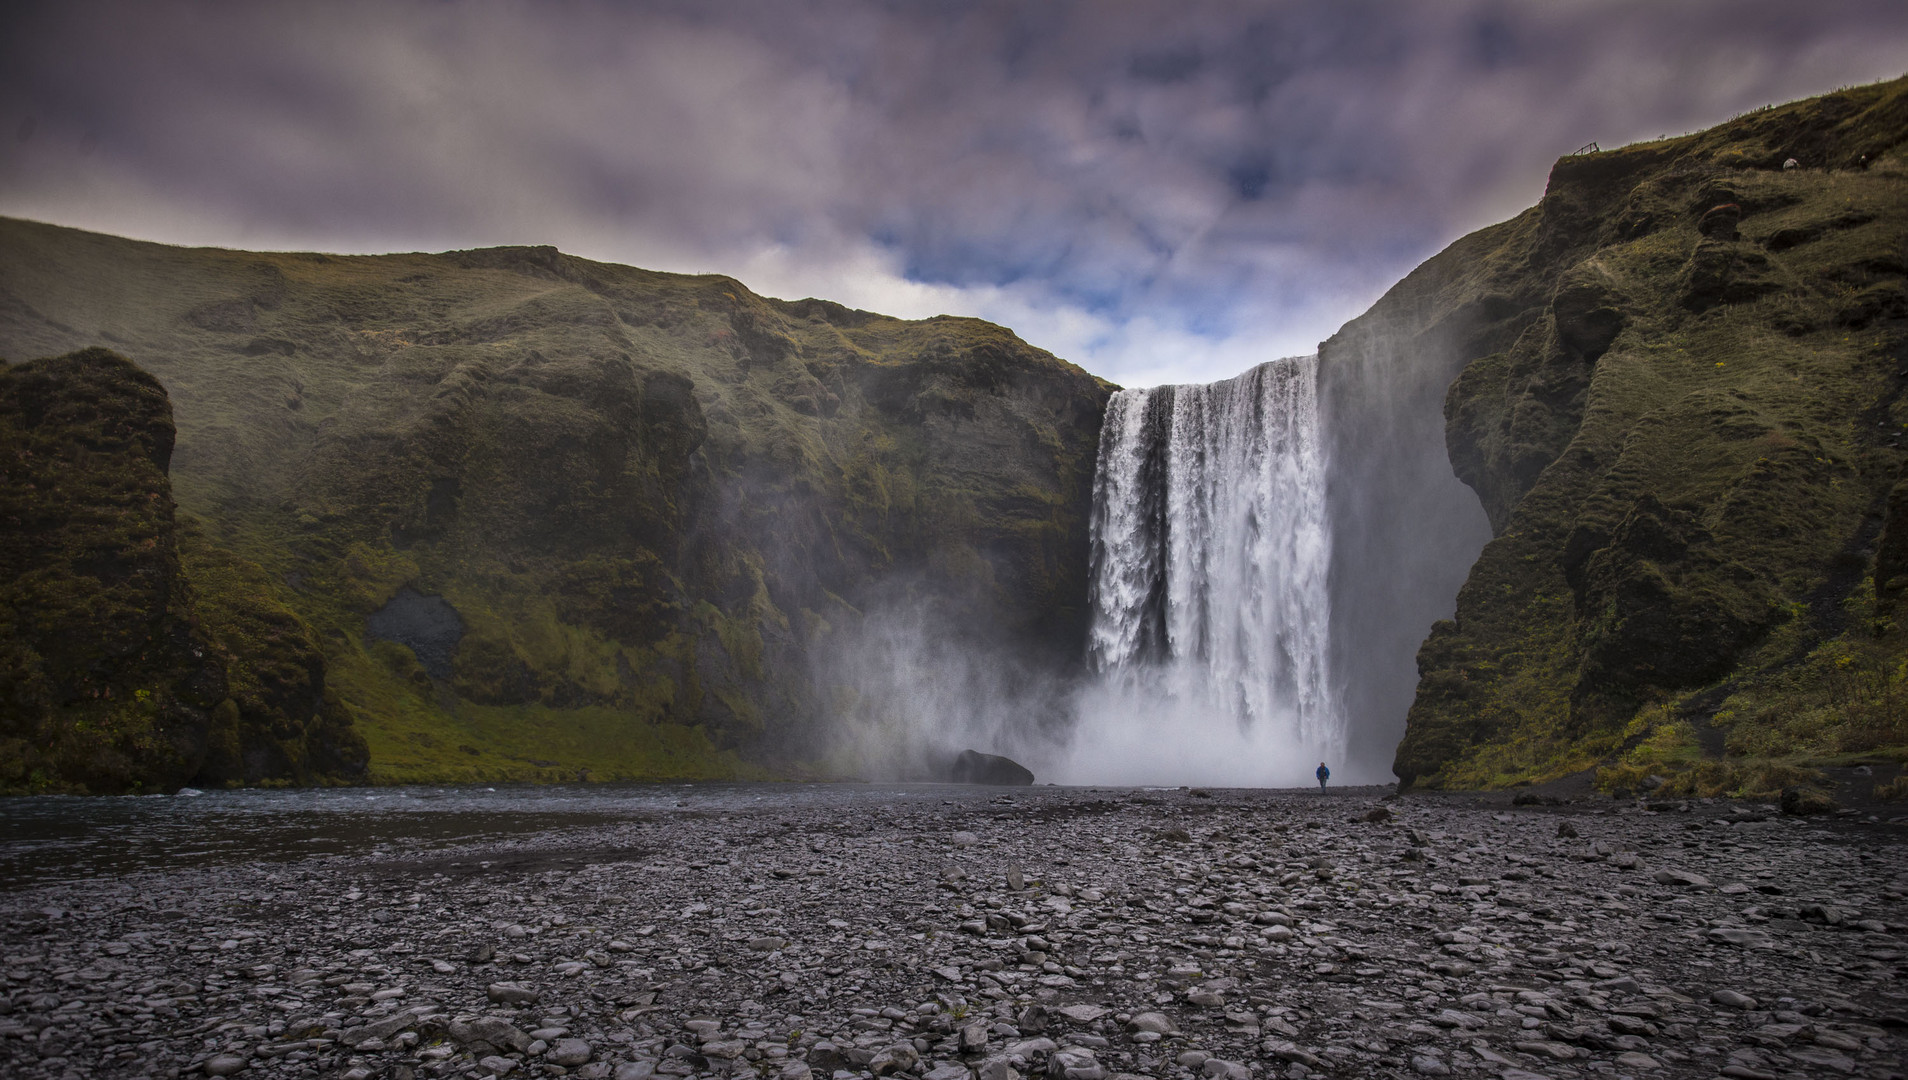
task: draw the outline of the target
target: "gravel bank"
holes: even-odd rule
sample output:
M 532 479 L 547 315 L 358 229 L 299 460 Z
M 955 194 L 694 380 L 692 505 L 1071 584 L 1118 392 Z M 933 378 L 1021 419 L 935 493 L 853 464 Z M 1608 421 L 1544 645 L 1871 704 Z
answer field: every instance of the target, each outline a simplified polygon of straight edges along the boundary
M 1015 788 L 990 800 L 659 815 L 594 831 L 382 861 L 337 858 L 127 876 L 1 893 L 0 1074 L 16 1078 L 213 1076 L 389 1078 L 506 1076 L 804 1078 L 891 1076 L 960 1080 L 1339 1076 L 1663 1077 L 1900 1076 L 1908 1046 L 1908 823 L 1789 818 L 1742 804 L 1579 803 L 1537 808 L 1444 796 Z

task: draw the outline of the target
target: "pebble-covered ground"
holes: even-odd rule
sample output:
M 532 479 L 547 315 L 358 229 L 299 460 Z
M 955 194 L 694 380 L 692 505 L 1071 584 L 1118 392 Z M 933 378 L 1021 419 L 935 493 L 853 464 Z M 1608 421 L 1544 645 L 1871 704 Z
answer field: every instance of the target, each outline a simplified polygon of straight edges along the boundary
M 0 1075 L 15 1078 L 210 1076 L 392 1078 L 505 1076 L 803 1078 L 1181 1078 L 1450 1076 L 1663 1077 L 1901 1076 L 1908 1050 L 1908 821 L 1798 818 L 1743 804 L 1584 801 L 1550 808 L 1445 796 L 1035 788 L 945 801 L 660 814 L 596 830 L 381 860 L 342 858 L 148 873 L 0 893 Z

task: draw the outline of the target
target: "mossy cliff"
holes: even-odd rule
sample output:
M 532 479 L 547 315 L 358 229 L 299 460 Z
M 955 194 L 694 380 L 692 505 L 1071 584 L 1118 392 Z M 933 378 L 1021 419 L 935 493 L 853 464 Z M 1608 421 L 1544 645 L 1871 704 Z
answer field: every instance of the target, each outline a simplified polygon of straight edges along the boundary
M 323 662 L 323 689 L 370 747 L 370 776 L 381 781 L 786 775 L 816 768 L 817 732 L 836 710 L 881 708 L 828 681 L 826 657 L 851 645 L 869 605 L 931 608 L 935 625 L 1012 665 L 1051 671 L 1077 661 L 1086 618 L 1086 526 L 1100 415 L 1111 387 L 990 324 L 955 317 L 906 322 L 826 303 L 759 298 L 729 278 L 664 274 L 576 259 L 543 247 L 368 257 L 188 250 L 0 218 L 0 354 L 47 357 L 101 342 L 131 357 L 166 388 L 178 427 L 170 480 L 180 507 L 203 523 L 176 543 L 208 642 L 291 639 Z M 231 678 L 230 699 L 266 714 L 318 685 L 285 663 Z
M 0 367 L 0 670 L 0 790 L 122 791 L 232 782 L 352 780 L 364 773 L 364 747 L 325 686 L 325 661 L 304 624 L 257 591 L 258 568 L 212 546 L 189 524 L 178 521 L 167 476 L 175 435 L 169 402 L 157 381 L 124 358 L 101 348 L 58 358 Z
M 1424 368 L 1458 372 L 1443 405 L 1450 463 L 1483 504 L 1493 534 L 1458 595 L 1455 618 L 1436 625 L 1418 653 L 1420 680 L 1394 770 L 1409 783 L 1493 787 L 1600 766 L 1605 787 L 1629 787 L 1655 773 L 1688 790 L 1765 792 L 1794 779 L 1799 765 L 1908 750 L 1908 645 L 1899 596 L 1908 585 L 1908 449 L 1908 79 L 1755 112 L 1706 132 L 1559 160 L 1539 206 L 1464 239 L 1414 273 L 1325 351 L 1356 347 L 1362 327 L 1398 332 Z

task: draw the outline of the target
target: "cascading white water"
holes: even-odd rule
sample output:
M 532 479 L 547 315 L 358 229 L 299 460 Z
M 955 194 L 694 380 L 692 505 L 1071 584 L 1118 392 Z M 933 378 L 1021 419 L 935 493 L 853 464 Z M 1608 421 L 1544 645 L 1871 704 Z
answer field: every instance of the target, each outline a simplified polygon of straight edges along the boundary
M 1306 784 L 1319 759 L 1339 763 L 1346 743 L 1345 720 L 1328 668 L 1330 539 L 1315 383 L 1315 357 L 1269 362 L 1225 382 L 1121 391 L 1109 401 L 1099 450 L 1092 531 L 1092 624 L 1089 649 L 1096 682 L 1080 696 L 1077 726 L 1060 774 L 1079 782 Z

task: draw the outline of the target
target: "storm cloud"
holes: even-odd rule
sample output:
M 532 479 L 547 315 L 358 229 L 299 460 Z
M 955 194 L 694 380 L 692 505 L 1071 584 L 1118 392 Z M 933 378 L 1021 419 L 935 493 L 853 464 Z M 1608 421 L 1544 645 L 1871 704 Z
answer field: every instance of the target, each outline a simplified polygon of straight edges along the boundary
M 1678 2 L 1448 0 L 972 2 L 417 2 L 258 4 L 146 2 L 9 4 L 0 23 L 0 213 L 177 243 L 362 252 L 546 243 L 585 256 L 666 270 L 728 272 L 769 295 L 818 295 L 909 317 L 946 312 L 986 316 L 1114 381 L 1131 384 L 1226 377 L 1259 360 L 1306 351 L 1443 244 L 1536 201 L 1551 161 L 1595 139 L 1607 147 L 1706 126 L 1753 107 L 1908 71 L 1908 8 L 1897 0 Z

